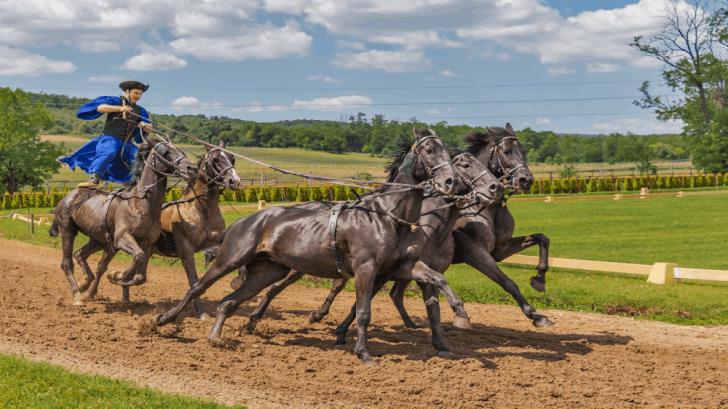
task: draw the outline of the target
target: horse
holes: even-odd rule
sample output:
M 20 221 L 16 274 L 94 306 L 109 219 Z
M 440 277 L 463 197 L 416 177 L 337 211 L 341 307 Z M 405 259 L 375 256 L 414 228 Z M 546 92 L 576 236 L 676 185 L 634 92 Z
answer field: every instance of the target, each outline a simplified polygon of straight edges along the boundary
M 85 299 L 96 295 L 100 278 L 119 249 L 133 256 L 133 264 L 124 273 L 115 272 L 113 277 L 109 274 L 110 282 L 126 287 L 143 284 L 146 280 L 146 268 L 152 253 L 151 247 L 161 233 L 160 218 L 168 176 L 177 176 L 189 181 L 197 171 L 197 167 L 186 157 L 184 152 L 167 142 L 152 143 L 148 138 L 140 146 L 131 168 L 132 180 L 125 188 L 112 192 L 84 188 L 73 190 L 60 201 L 56 208 L 56 216 L 49 232 L 52 237 L 62 236 L 63 259 L 61 266 L 70 284 L 75 306 L 85 306 Z M 104 251 L 95 276 L 87 264 L 87 257 L 100 250 Z M 89 242 L 74 253 L 73 244 L 79 232 L 89 236 Z M 79 286 L 75 280 L 73 258 L 77 261 L 85 275 L 85 279 Z M 128 279 L 136 272 L 133 280 Z
M 376 276 L 400 266 L 398 278 L 407 278 L 436 284 L 459 315 L 464 314 L 463 304 L 451 290 L 442 276 L 422 263 L 416 263 L 422 251 L 423 232 L 417 227 L 423 200 L 422 185 L 432 185 L 432 189 L 439 194 L 449 195 L 460 190 L 461 184 L 455 175 L 448 151 L 434 131 L 414 129 L 415 143 L 399 144 L 398 151 L 388 168 L 389 172 L 388 182 L 409 186 L 403 189 L 387 186 L 342 210 L 344 206 L 338 206 L 330 215 L 324 212 L 290 207 L 265 209 L 234 223 L 227 229 L 214 261 L 203 277 L 190 289 L 179 304 L 164 314 L 152 318 L 152 325 L 164 325 L 174 320 L 185 305 L 230 272 L 246 265 L 248 272 L 242 286 L 222 300 L 217 310 L 216 320 L 208 340 L 214 344 L 221 343 L 221 332 L 226 318 L 241 304 L 284 277 L 294 268 L 301 273 L 330 279 L 348 277 L 356 277 L 357 313 L 359 334 L 355 351 L 364 365 L 371 366 L 376 364 L 369 352 L 367 342 L 367 329 L 370 319 L 370 302 Z M 258 263 L 263 263 L 265 269 L 258 269 Z
M 549 239 L 541 233 L 512 239 L 515 223 L 506 206 L 486 206 L 474 211 L 463 212 L 452 230 L 454 247 L 445 247 L 446 251 L 450 250 L 450 256 L 440 258 L 450 260 L 452 264 L 469 264 L 498 284 L 514 298 L 519 306 L 535 327 L 546 327 L 554 325 L 552 321 L 532 307 L 521 293 L 518 285 L 503 273 L 496 262 L 536 244 L 540 245 L 540 256 L 537 275 L 531 279 L 531 286 L 542 292 L 546 290 L 544 276 L 548 268 L 548 255 Z M 485 133 L 473 132 L 462 139 L 471 146 L 467 150 L 500 179 L 505 179 L 516 189 L 529 190 L 534 179 L 525 163 L 524 150 L 511 126 L 507 124 L 505 128 L 496 127 L 487 129 Z M 406 290 L 411 280 L 396 280 L 389 293 L 407 328 L 420 328 L 407 313 L 403 301 Z M 326 316 L 335 298 L 344 288 L 348 279 L 334 280 L 331 291 L 320 308 L 310 314 L 310 323 L 318 322 Z M 252 330 L 266 309 L 271 298 L 265 296 L 251 315 L 247 330 Z M 268 290 L 273 296 L 299 278 L 288 277 Z M 456 315 L 453 324 L 466 330 L 469 326 L 469 318 Z M 230 282 L 233 288 L 239 286 L 240 278 Z M 424 253 L 434 254 L 443 247 L 437 247 Z M 426 201 L 423 208 L 426 213 L 429 207 L 434 205 Z M 444 273 L 449 264 L 440 266 L 440 271 Z M 435 260 L 428 260 L 428 265 L 435 264 Z M 351 319 L 351 314 L 342 325 Z
M 164 204 L 161 215 L 161 234 L 152 247 L 153 253 L 167 257 L 180 258 L 191 287 L 198 279 L 195 266 L 194 253 L 210 247 L 216 244 L 220 233 L 225 229 L 225 222 L 220 211 L 219 202 L 220 188 L 235 190 L 240 186 L 241 181 L 235 170 L 235 157 L 225 150 L 225 143 L 221 138 L 217 147 L 206 145 L 206 154 L 197 164 L 199 172 L 189 183 L 179 200 Z M 195 298 L 196 317 L 203 320 L 210 317 L 205 312 L 201 299 Z
M 440 274 L 444 274 L 448 267 L 453 256 L 454 243 L 452 229 L 460 216 L 461 206 L 466 206 L 466 201 L 458 202 L 458 206 L 448 206 L 448 198 L 432 197 L 425 200 L 420 223 L 425 239 L 422 244 L 423 250 L 418 262 L 423 263 Z M 500 207 L 503 199 L 503 186 L 491 172 L 470 153 L 453 150 L 452 160 L 454 168 L 461 179 L 470 189 L 468 196 L 471 206 L 481 205 L 494 210 Z M 433 334 L 433 345 L 441 356 L 448 355 L 449 349 L 445 344 L 439 319 L 439 290 L 430 284 L 418 283 L 421 288 Z M 293 270 L 285 279 L 271 286 L 251 316 L 245 329 L 252 333 L 257 323 L 261 319 L 271 300 L 287 287 L 303 277 L 303 273 Z M 336 279 L 333 288 L 320 310 L 312 313 L 310 319 L 311 323 L 319 321 L 326 315 L 333 300 L 345 286 L 349 279 Z M 345 343 L 345 335 L 355 316 L 355 307 L 342 324 L 336 330 L 337 340 L 334 347 L 341 348 Z M 333 207 L 333 202 L 315 202 L 296 206 L 314 210 L 323 210 Z M 386 282 L 386 275 L 379 275 L 372 294 L 377 293 Z M 470 322 L 462 317 L 456 317 L 455 326 L 462 328 L 470 328 Z M 243 270 L 243 275 L 238 276 L 240 284 L 247 271 Z M 410 326 L 417 327 L 410 319 Z M 494 190 L 489 190 L 491 186 L 495 186 Z

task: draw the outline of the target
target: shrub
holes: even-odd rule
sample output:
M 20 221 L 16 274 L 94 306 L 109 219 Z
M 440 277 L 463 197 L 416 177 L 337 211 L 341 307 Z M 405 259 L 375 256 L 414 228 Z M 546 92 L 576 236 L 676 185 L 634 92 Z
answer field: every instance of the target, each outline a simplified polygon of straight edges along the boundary
M 716 178 L 714 174 L 708 174 L 704 176 L 706 180 L 704 186 L 715 186 L 715 182 Z
M 59 191 L 57 186 L 53 187 L 51 192 L 52 198 L 52 202 L 51 207 L 55 207 L 66 194 L 70 192 L 70 189 L 67 193 L 65 190 L 69 189 L 67 183 L 63 195 L 61 195 Z
M 245 201 L 248 203 L 257 203 L 258 201 L 258 196 L 257 189 L 254 187 L 250 187 L 245 190 Z
M 580 192 L 582 193 L 586 193 L 587 191 L 587 180 L 585 179 L 579 179 Z
M 546 194 L 551 194 L 552 192 L 552 185 L 549 179 L 543 179 L 543 193 Z
M 321 189 L 318 187 L 312 187 L 310 190 L 310 200 L 313 201 L 322 201 L 323 199 L 322 192 L 321 194 Z
M 650 182 L 649 186 L 653 189 L 658 189 L 657 180 L 656 176 L 650 176 L 649 178 Z
M 723 184 L 724 186 L 728 186 L 728 172 L 723 175 Z
M 664 188 L 668 189 L 672 189 L 673 187 L 673 183 L 672 177 L 665 177 L 664 180 Z M 658 180 L 658 185 L 659 183 L 659 178 Z
M 3 198 L 1 202 L 0 203 L 0 210 L 9 210 L 10 208 L 10 197 L 7 193 L 3 194 Z
M 283 199 L 283 188 L 273 187 L 275 188 L 271 188 L 271 201 L 276 202 L 281 202 Z
M 291 186 L 289 181 L 285 187 L 286 191 L 286 199 L 289 201 L 296 201 L 298 183 L 296 181 L 296 188 L 292 187 Z
M 589 182 L 589 186 L 588 191 L 591 192 L 596 192 L 598 189 L 598 183 L 596 178 L 590 178 Z
M 44 204 L 45 207 L 53 207 L 53 198 L 52 194 L 47 194 L 43 196 L 45 201 Z
M 629 177 L 626 177 L 624 180 L 624 190 L 629 191 L 633 191 L 634 189 L 634 187 L 633 178 Z
M 541 186 L 538 180 L 534 180 L 534 182 L 531 187 L 529 192 L 531 193 L 529 194 L 539 194 L 541 193 L 540 188 L 541 190 Z
M 694 188 L 702 186 L 701 185 L 701 177 L 698 175 L 694 175 L 693 177 L 692 175 L 690 186 Z
M 554 179 L 551 184 L 551 189 L 552 193 L 557 194 L 562 192 L 561 185 L 561 183 L 559 179 Z
M 596 191 L 599 192 L 604 192 L 606 188 L 605 181 L 603 178 L 599 178 L 596 183 Z
M 331 199 L 330 194 L 330 189 L 328 185 L 324 185 L 324 186 L 319 187 L 321 193 L 321 197 L 323 201 L 328 201 Z
M 338 185 L 334 187 L 334 200 L 339 201 L 343 201 L 348 199 L 346 191 L 344 186 L 340 186 Z
M 297 192 L 296 201 L 301 202 L 306 202 L 310 200 L 308 193 L 308 189 L 303 187 L 297 189 Z
M 12 195 L 11 205 L 10 208 L 13 209 L 17 209 L 21 208 L 20 201 L 20 196 L 19 194 L 16 194 Z

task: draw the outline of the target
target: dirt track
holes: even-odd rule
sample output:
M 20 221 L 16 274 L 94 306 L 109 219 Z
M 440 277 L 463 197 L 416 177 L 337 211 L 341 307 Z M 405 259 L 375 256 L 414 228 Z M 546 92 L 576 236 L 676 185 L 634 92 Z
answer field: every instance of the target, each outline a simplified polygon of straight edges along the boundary
M 324 322 L 310 326 L 306 315 L 323 301 L 327 291 L 294 286 L 277 299 L 255 335 L 240 335 L 236 329 L 247 322 L 248 306 L 229 319 L 223 335 L 232 341 L 230 350 L 213 348 L 205 341 L 212 322 L 193 319 L 190 305 L 176 324 L 164 327 L 159 335 L 139 336 L 137 327 L 142 317 L 169 308 L 187 289 L 182 269 L 150 267 L 148 284 L 132 290 L 132 306 L 120 304 L 121 291 L 103 279 L 100 291 L 102 299 L 90 302 L 85 309 L 75 309 L 60 266 L 61 251 L 0 239 L 0 274 L 3 278 L 0 325 L 0 352 L 19 354 L 86 372 L 136 380 L 140 384 L 170 392 L 211 396 L 223 403 L 247 402 L 251 407 L 442 407 L 629 407 L 647 405 L 651 407 L 728 407 L 728 382 L 724 376 L 728 367 L 728 328 L 681 327 L 660 323 L 582 313 L 545 311 L 557 326 L 536 331 L 515 307 L 466 304 L 475 328 L 464 332 L 446 324 L 446 339 L 456 355 L 446 360 L 434 357 L 428 330 L 405 330 L 387 297 L 374 299 L 370 346 L 381 365 L 372 369 L 363 367 L 353 353 L 353 329 L 345 351 L 332 350 L 333 330 L 355 300 L 352 293 L 342 293 Z M 229 292 L 228 280 L 222 280 L 205 295 L 207 312 L 214 312 L 216 301 Z M 407 307 L 414 316 L 426 316 L 421 300 L 407 299 Z M 451 311 L 443 305 L 443 322 L 450 322 Z

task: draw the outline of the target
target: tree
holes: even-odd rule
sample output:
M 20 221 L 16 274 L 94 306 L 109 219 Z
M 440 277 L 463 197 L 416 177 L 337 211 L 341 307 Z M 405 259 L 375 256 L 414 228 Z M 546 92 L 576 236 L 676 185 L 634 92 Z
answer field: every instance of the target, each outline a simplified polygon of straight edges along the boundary
M 54 119 L 47 110 L 43 109 L 42 104 L 32 104 L 27 94 L 19 89 L 0 88 L 0 155 L 0 190 L 6 190 L 12 194 L 26 186 L 32 186 L 39 187 L 61 168 L 61 163 L 56 160 L 68 151 L 63 143 L 58 146 L 48 141 L 42 142 L 38 134 L 40 128 L 48 128 L 53 125 Z

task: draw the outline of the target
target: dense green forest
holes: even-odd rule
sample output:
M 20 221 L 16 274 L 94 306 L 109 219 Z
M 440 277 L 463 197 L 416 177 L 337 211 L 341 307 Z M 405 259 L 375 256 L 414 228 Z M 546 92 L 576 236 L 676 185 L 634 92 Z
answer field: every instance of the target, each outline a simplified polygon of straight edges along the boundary
M 398 136 L 411 135 L 412 127 L 432 127 L 449 146 L 463 146 L 461 138 L 470 132 L 484 129 L 463 125 L 451 125 L 443 121 L 435 124 L 424 124 L 413 118 L 408 122 L 388 121 L 384 115 L 375 115 L 369 119 L 364 113 L 349 117 L 346 121 L 295 120 L 270 123 L 249 121 L 221 116 L 189 115 L 159 115 L 149 112 L 152 120 L 204 140 L 214 142 L 221 138 L 230 146 L 275 147 L 293 147 L 337 153 L 360 152 L 386 157 L 391 151 Z M 526 149 L 529 163 L 632 162 L 646 163 L 655 160 L 689 159 L 689 151 L 682 135 L 629 135 L 616 134 L 591 136 L 567 135 L 546 131 L 538 132 L 526 128 L 516 133 Z M 42 132 L 53 134 L 66 134 L 91 138 L 99 135 L 103 127 L 103 118 L 92 121 L 82 121 L 75 117 L 76 110 L 89 99 L 42 94 L 30 94 L 34 101 L 42 103 L 55 117 L 55 124 Z M 188 142 L 184 137 L 176 137 L 177 141 Z M 506 124 L 486 124 L 493 126 L 503 126 Z

